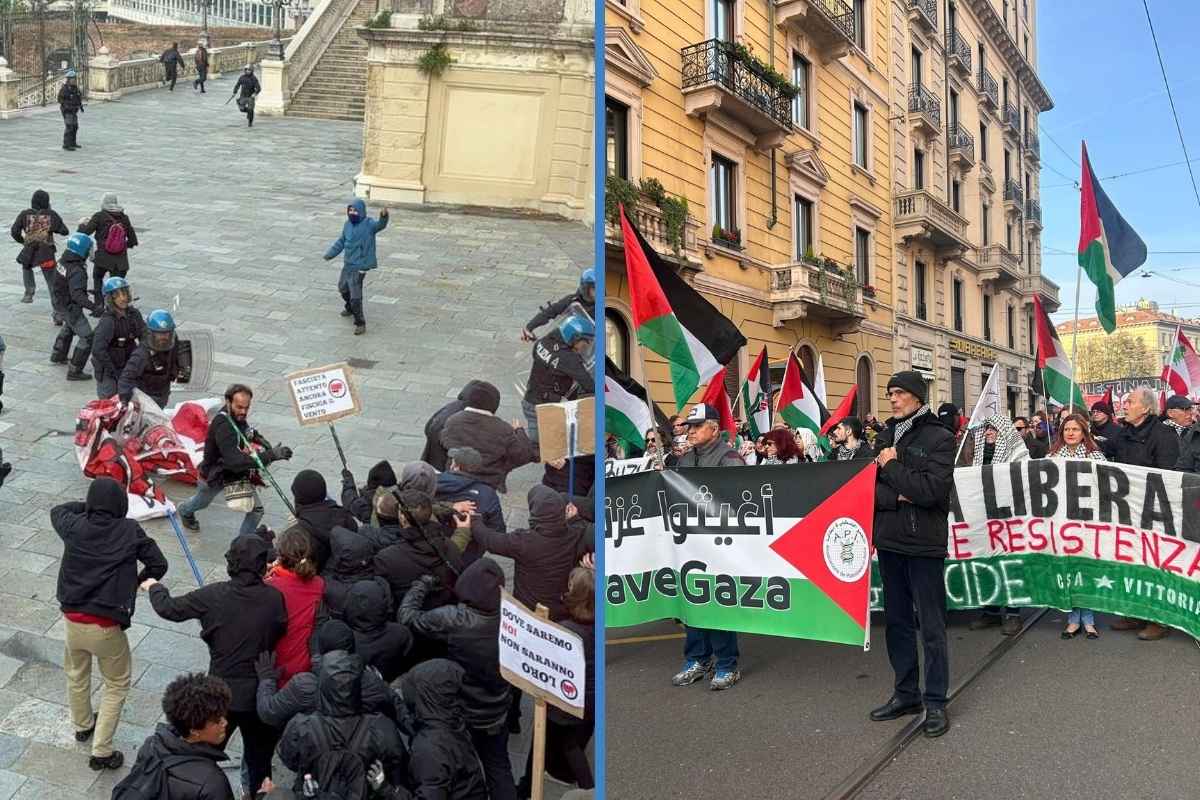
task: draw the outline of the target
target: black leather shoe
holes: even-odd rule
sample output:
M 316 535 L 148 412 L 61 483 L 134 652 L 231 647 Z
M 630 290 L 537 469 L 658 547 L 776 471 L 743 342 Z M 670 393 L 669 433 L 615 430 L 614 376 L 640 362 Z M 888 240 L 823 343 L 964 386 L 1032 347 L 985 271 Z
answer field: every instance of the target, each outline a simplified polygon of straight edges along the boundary
M 950 725 L 945 708 L 929 708 L 926 714 L 926 718 L 923 727 L 923 731 L 926 738 L 936 738 L 941 736 L 946 733 Z
M 923 703 L 919 701 L 912 703 L 903 703 L 893 696 L 888 702 L 870 712 L 870 719 L 874 721 L 889 721 L 907 715 L 920 713 L 923 709 Z
M 93 771 L 110 770 L 118 770 L 124 763 L 124 759 L 123 754 L 119 751 L 114 751 L 110 756 L 104 757 L 93 756 L 89 758 L 89 766 Z

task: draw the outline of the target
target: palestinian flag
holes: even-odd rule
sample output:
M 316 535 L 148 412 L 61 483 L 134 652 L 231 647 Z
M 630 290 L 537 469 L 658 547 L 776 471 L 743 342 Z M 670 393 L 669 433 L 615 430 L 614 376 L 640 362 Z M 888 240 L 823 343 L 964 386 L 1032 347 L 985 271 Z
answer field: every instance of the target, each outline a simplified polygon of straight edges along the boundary
M 854 409 L 858 386 L 855 384 L 851 386 L 851 390 L 822 426 L 820 432 L 823 437 L 827 434 L 843 420 L 851 415 Z
M 1081 219 L 1077 261 L 1097 288 L 1096 309 L 1100 323 L 1106 332 L 1112 333 L 1116 326 L 1114 285 L 1144 263 L 1147 258 L 1147 246 L 1119 213 L 1096 178 L 1090 164 L 1085 142 L 1082 146 L 1081 201 Z
M 660 419 L 652 419 L 645 389 L 639 383 L 623 373 L 610 359 L 606 359 L 605 384 L 605 431 L 628 445 L 645 450 L 645 432 L 655 427 L 666 427 L 666 417 L 655 407 L 655 416 Z
M 727 435 L 727 441 L 731 446 L 735 446 L 737 441 L 737 426 L 733 416 L 729 397 L 725 390 L 725 384 L 726 368 L 722 367 L 720 371 L 711 378 L 702 398 L 701 402 L 712 406 L 717 409 L 721 417 L 719 427 Z
M 620 214 L 633 319 L 639 343 L 663 358 L 669 363 L 677 410 L 682 410 L 694 393 L 733 358 L 746 341 L 736 327 L 665 263 L 628 220 L 622 205 Z
M 803 374 L 803 369 L 794 353 L 790 353 L 784 376 L 779 402 L 779 414 L 790 428 L 807 428 L 819 437 L 822 427 L 829 417 L 829 412 L 816 396 Z
M 1182 332 L 1181 326 L 1177 326 L 1177 331 L 1174 348 L 1163 370 L 1161 378 L 1172 390 L 1175 394 L 1195 399 L 1200 397 L 1200 358 L 1192 344 Z
M 1085 408 L 1082 392 L 1073 377 L 1073 367 L 1064 347 L 1039 298 L 1036 294 L 1034 298 L 1037 332 L 1037 369 L 1040 374 L 1042 394 L 1051 402 L 1061 406 L 1073 405 L 1080 408 Z
M 739 393 L 742 410 L 749 424 L 751 436 L 755 439 L 769 431 L 771 422 L 770 398 L 772 393 L 766 345 L 762 350 L 751 367 Z

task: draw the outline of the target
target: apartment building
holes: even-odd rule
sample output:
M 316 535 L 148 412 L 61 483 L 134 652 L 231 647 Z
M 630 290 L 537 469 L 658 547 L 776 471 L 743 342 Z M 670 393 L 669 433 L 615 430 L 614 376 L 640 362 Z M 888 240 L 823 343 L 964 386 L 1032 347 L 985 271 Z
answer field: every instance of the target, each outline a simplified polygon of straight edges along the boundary
M 858 414 L 887 414 L 883 388 L 893 369 L 893 308 L 897 300 L 892 203 L 891 82 L 895 10 L 886 0 L 606 0 L 606 117 L 609 206 L 621 199 L 641 233 L 705 296 L 738 325 L 750 343 L 730 366 L 728 382 L 732 390 L 765 343 L 778 382 L 789 352 L 796 352 L 809 374 L 822 354 L 831 406 L 858 384 Z M 665 404 L 672 398 L 664 363 L 649 358 L 643 367 L 631 329 L 620 228 L 608 224 L 606 343 L 610 358 L 647 384 L 653 398 Z
M 1132 378 L 1147 377 L 1154 378 L 1173 353 L 1178 329 L 1196 346 L 1200 348 L 1200 319 L 1191 319 L 1161 310 L 1157 302 L 1142 299 L 1133 305 L 1116 307 L 1116 328 L 1118 333 L 1128 333 L 1142 342 L 1154 366 L 1147 375 L 1126 375 L 1122 377 Z M 1095 316 L 1078 319 L 1078 325 L 1072 320 L 1059 324 L 1056 331 L 1068 348 L 1077 347 L 1081 350 L 1098 339 L 1108 341 L 1106 333 Z M 1080 381 L 1100 381 L 1099 377 L 1087 374 L 1080 365 Z M 1148 381 L 1157 388 L 1159 384 Z
M 1000 364 L 1009 414 L 1032 411 L 1034 401 L 1029 385 L 1036 342 L 1032 299 L 1038 295 L 1049 311 L 1058 308 L 1058 287 L 1041 273 L 1040 147 L 1037 115 L 1052 108 L 1051 98 L 1037 76 L 1036 0 L 888 0 L 891 47 L 892 171 L 895 232 L 896 331 L 895 364 L 922 372 L 929 382 L 931 403 L 952 402 L 969 413 L 994 364 Z

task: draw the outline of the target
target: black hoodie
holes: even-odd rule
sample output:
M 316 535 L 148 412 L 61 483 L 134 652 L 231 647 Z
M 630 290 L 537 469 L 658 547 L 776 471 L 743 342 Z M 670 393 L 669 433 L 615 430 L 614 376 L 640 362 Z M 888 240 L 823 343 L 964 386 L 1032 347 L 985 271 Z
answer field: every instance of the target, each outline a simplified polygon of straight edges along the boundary
M 358 520 L 348 511 L 327 497 L 327 490 L 324 478 L 315 470 L 303 470 L 294 479 L 292 489 L 296 506 L 295 515 L 299 524 L 308 532 L 313 545 L 313 557 L 319 572 L 323 570 L 331 554 L 330 534 L 334 528 L 339 526 L 354 531 L 358 529 Z
M 159 583 L 150 588 L 150 600 L 157 614 L 164 619 L 177 622 L 198 618 L 202 624 L 201 637 L 208 646 L 210 654 L 209 674 L 225 679 L 232 692 L 231 711 L 253 711 L 258 680 L 254 663 L 259 653 L 272 651 L 287 628 L 287 613 L 282 593 L 263 582 L 268 557 L 268 544 L 256 534 L 235 537 L 226 556 L 229 580 L 209 584 L 178 598 L 172 598 L 166 587 Z
M 406 626 L 391 620 L 392 597 L 386 585 L 377 579 L 358 581 L 350 589 L 345 610 L 345 621 L 354 632 L 357 653 L 367 665 L 377 669 L 385 681 L 390 683 L 402 673 L 406 664 L 406 657 L 412 647 L 412 635 Z
M 475 541 L 492 553 L 513 558 L 515 563 L 514 596 L 531 609 L 541 602 L 550 610 L 551 619 L 564 619 L 567 613 L 561 597 L 566 591 L 570 572 L 584 554 L 594 550 L 593 537 L 586 535 L 586 526 L 569 526 L 565 517 L 565 501 L 563 496 L 542 484 L 529 489 L 530 528 L 502 534 L 488 529 L 477 515 L 472 518 L 472 534 Z
M 383 530 L 398 534 L 400 538 L 397 542 L 380 550 L 374 558 L 374 572 L 386 580 L 394 598 L 401 598 L 422 575 L 429 574 L 438 578 L 444 588 L 452 586 L 461 567 L 461 559 L 436 522 L 432 520 L 425 524 L 423 530 L 415 527 L 385 526 Z M 453 601 L 447 589 L 436 600 L 436 604 Z M 387 519 L 381 519 L 381 523 L 387 523 Z
M 144 742 L 138 752 L 136 763 L 126 780 L 136 780 L 153 763 L 173 759 L 166 769 L 166 796 L 173 800 L 233 800 L 234 796 L 228 780 L 218 763 L 227 760 L 226 752 L 215 746 L 203 743 L 189 743 L 167 723 L 158 723 L 154 731 Z M 114 797 L 126 786 L 124 780 L 114 788 Z
M 18 263 L 27 268 L 48 263 L 53 266 L 56 250 L 53 234 L 69 236 L 70 232 L 57 212 L 51 210 L 48 192 L 40 189 L 33 193 L 30 207 L 19 214 L 10 229 L 10 234 L 13 240 L 24 246 L 16 258 Z
M 473 380 L 466 384 L 455 400 L 443 406 L 434 413 L 427 422 L 424 429 L 426 440 L 425 447 L 419 460 L 431 465 L 440 472 L 446 470 L 448 463 L 447 451 L 441 440 L 441 433 L 447 420 L 456 413 L 467 407 L 467 399 L 474 389 L 483 385 L 483 381 Z
M 326 613 L 332 618 L 344 620 L 350 589 L 357 581 L 375 579 L 372 563 L 374 549 L 370 541 L 359 533 L 336 526 L 331 533 L 331 557 L 322 573 L 325 582 L 324 603 Z
M 401 678 L 401 690 L 409 715 L 408 726 L 412 736 L 409 768 L 410 786 L 417 800 L 487 800 L 488 795 L 485 778 L 464 721 L 460 700 L 464 671 L 462 667 L 446 659 L 433 659 L 416 666 Z
M 110 478 L 97 478 L 89 487 L 86 503 L 73 502 L 57 506 L 49 512 L 52 525 L 65 544 L 58 576 L 57 598 L 63 612 L 84 613 L 111 619 L 124 628 L 129 628 L 139 584 L 148 578 L 161 579 L 166 573 L 168 564 L 156 542 L 148 537 L 136 521 L 127 519 L 128 497 L 122 486 Z M 145 565 L 140 572 L 136 566 L 139 562 Z

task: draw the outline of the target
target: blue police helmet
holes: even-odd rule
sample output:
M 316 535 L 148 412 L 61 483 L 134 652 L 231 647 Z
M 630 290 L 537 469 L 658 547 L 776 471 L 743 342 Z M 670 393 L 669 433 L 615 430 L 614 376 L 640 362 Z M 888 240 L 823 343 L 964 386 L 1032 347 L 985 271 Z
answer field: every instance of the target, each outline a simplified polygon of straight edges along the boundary
M 148 330 L 153 333 L 170 333 L 174 332 L 176 328 L 176 324 L 170 312 L 162 309 L 158 309 L 151 312 L 146 321 L 146 325 Z
M 93 246 L 93 241 L 91 237 L 81 232 L 77 232 L 70 235 L 66 244 L 66 249 L 82 258 L 87 258 L 90 253 Z
M 66 78 L 76 78 L 77 76 L 76 71 L 70 68 L 65 75 Z
M 594 338 L 595 328 L 591 320 L 581 315 L 572 315 L 561 322 L 558 329 L 561 336 L 566 344 L 571 345 L 580 339 L 589 338 Z
M 106 278 L 102 285 L 102 295 L 106 298 L 120 290 L 129 290 L 129 283 L 122 277 L 113 276 Z
M 596 277 L 594 268 L 589 268 L 584 270 L 581 276 L 580 283 L 580 287 L 582 288 L 590 286 L 594 288 L 596 285 Z

